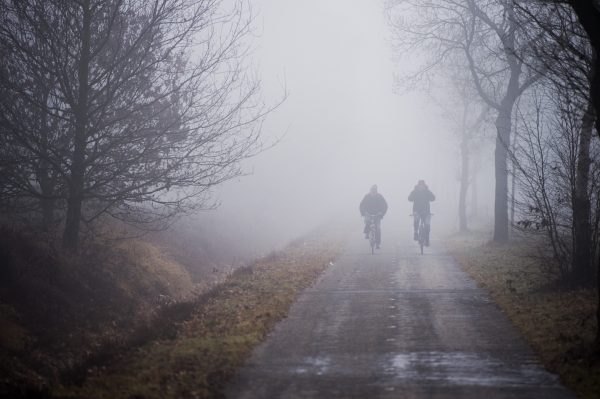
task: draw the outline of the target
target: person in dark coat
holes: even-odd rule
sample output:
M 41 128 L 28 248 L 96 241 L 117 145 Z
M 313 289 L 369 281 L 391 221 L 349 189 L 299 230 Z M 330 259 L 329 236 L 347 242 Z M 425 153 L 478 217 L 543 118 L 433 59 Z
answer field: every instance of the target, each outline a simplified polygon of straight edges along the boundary
M 407 199 L 413 203 L 414 229 L 414 240 L 418 241 L 418 229 L 421 218 L 424 220 L 425 232 L 425 245 L 429 246 L 429 238 L 431 214 L 430 211 L 430 202 L 435 200 L 435 196 L 429 189 L 424 180 L 419 180 L 417 184 Z
M 388 208 L 387 202 L 382 195 L 378 193 L 377 185 L 373 185 L 368 193 L 364 197 L 361 202 L 359 208 L 361 216 L 365 218 L 365 229 L 364 227 L 365 238 L 369 238 L 368 234 L 369 230 L 369 224 L 373 221 L 376 227 L 375 231 L 376 247 L 380 248 L 381 238 L 380 223 Z

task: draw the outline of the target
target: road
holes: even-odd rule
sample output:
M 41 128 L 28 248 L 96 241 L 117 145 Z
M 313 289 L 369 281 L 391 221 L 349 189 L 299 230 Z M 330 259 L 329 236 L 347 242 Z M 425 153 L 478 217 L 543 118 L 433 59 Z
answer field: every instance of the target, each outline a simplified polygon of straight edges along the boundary
M 288 318 L 280 322 L 264 343 L 257 348 L 253 355 L 227 388 L 226 397 L 233 399 L 278 398 L 525 398 L 575 398 L 573 394 L 561 386 L 556 377 L 543 369 L 528 346 L 496 305 L 436 242 L 421 256 L 416 245 L 408 238 L 397 235 L 386 239 L 380 252 L 372 256 L 366 240 L 358 236 L 349 242 L 343 254 L 312 288 L 305 291 L 291 309 Z

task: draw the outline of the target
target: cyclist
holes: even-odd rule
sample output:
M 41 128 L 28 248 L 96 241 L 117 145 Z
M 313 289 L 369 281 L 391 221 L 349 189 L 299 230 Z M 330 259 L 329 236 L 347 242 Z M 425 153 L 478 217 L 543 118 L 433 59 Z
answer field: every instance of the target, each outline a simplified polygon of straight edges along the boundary
M 430 202 L 435 200 L 435 196 L 429 189 L 424 180 L 419 180 L 416 186 L 410 194 L 408 198 L 409 201 L 413 202 L 414 230 L 414 240 L 418 242 L 418 230 L 421 218 L 423 219 L 425 228 L 425 246 L 429 246 L 430 220 L 431 220 L 430 207 Z
M 375 239 L 376 241 L 376 248 L 380 249 L 381 238 L 380 223 L 388 208 L 387 202 L 382 195 L 378 193 L 377 185 L 373 185 L 368 193 L 364 197 L 361 202 L 359 207 L 360 213 L 365 219 L 365 229 L 364 227 L 365 238 L 369 238 L 368 234 L 370 219 L 369 215 L 373 216 L 372 221 L 375 225 L 376 235 Z

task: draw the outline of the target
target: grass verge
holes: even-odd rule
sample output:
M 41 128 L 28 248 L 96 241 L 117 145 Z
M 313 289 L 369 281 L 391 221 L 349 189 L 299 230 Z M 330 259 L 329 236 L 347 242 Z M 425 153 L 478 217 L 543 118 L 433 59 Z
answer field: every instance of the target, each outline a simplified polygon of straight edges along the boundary
M 447 248 L 468 274 L 477 281 L 479 285 L 489 291 L 492 297 L 537 353 L 542 362 L 548 370 L 559 375 L 563 382 L 577 393 L 582 399 L 600 398 L 600 362 L 593 349 L 593 344 L 595 328 L 596 294 L 595 290 L 587 289 L 570 290 L 559 286 L 550 266 L 542 260 L 536 251 L 539 245 L 531 240 L 521 239 L 504 245 L 484 242 L 481 237 L 485 235 L 473 233 L 469 235 L 453 236 L 446 241 Z
M 314 283 L 319 276 L 339 253 L 342 247 L 342 240 L 336 234 L 316 234 L 309 238 L 296 241 L 282 251 L 271 255 L 250 266 L 237 270 L 224 282 L 197 301 L 189 318 L 177 326 L 178 334 L 171 339 L 154 340 L 122 356 L 115 364 L 107 368 L 100 367 L 92 368 L 83 384 L 79 386 L 62 386 L 53 392 L 58 397 L 83 398 L 221 398 L 224 385 L 257 345 L 273 327 L 275 323 L 285 317 L 291 305 L 301 291 Z
M 191 278 L 183 266 L 171 260 L 157 246 L 138 240 L 116 241 L 98 238 L 83 243 L 79 254 L 70 254 L 61 250 L 53 235 L 29 229 L 0 226 L 0 397 L 42 397 L 62 379 L 74 379 L 86 365 L 111 349 L 130 341 L 143 339 L 147 335 L 145 331 L 163 309 L 163 304 L 183 300 L 195 294 Z

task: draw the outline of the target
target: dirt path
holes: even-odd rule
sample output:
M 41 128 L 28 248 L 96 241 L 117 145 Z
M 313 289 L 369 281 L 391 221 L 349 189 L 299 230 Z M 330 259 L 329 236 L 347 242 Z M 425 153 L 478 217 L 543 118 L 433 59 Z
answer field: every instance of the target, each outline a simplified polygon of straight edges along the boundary
M 573 394 L 560 385 L 556 377 L 542 369 L 531 350 L 488 296 L 458 266 L 453 259 L 433 244 L 424 256 L 418 255 L 416 245 L 407 237 L 387 237 L 380 253 L 371 256 L 365 240 L 358 236 L 349 242 L 344 254 L 323 276 L 314 287 L 304 292 L 292 308 L 288 318 L 281 322 L 254 354 L 228 387 L 226 393 L 229 398 L 394 398 L 574 398 Z

